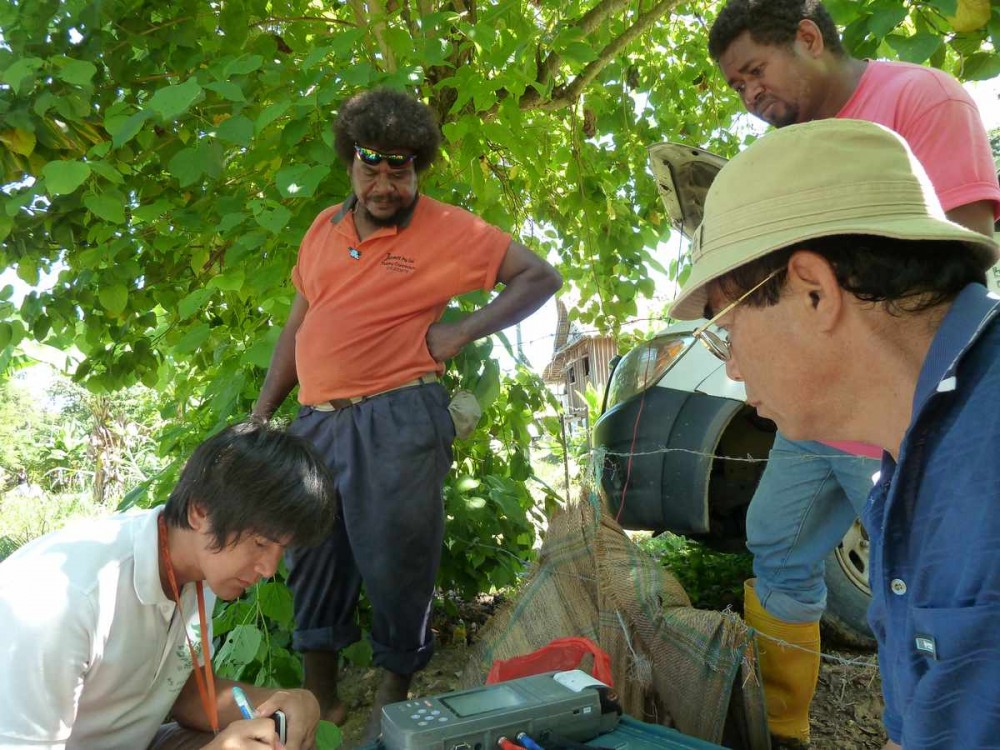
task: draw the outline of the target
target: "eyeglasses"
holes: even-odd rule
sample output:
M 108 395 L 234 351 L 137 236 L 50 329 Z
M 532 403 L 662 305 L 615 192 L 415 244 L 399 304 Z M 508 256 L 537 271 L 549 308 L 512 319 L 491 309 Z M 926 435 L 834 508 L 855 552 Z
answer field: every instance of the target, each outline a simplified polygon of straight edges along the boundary
M 723 362 L 728 362 L 731 357 L 731 345 L 728 335 L 723 337 L 707 329 L 712 325 L 747 299 L 751 295 L 784 270 L 783 266 L 772 272 L 737 299 L 726 306 L 716 314 L 708 321 L 693 332 L 693 337 L 697 339 L 715 356 Z
M 384 160 L 392 169 L 400 169 L 412 163 L 416 159 L 416 154 L 383 153 L 376 150 L 365 147 L 355 144 L 354 148 L 357 156 L 364 164 L 371 166 L 377 166 Z

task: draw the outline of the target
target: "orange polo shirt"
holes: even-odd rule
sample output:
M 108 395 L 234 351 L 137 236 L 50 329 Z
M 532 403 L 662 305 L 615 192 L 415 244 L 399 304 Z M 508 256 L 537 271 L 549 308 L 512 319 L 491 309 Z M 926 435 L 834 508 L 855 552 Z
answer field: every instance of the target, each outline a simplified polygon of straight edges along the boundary
M 321 212 L 303 238 L 291 280 L 310 306 L 296 334 L 296 361 L 300 403 L 309 404 L 379 392 L 444 368 L 431 357 L 424 336 L 453 297 L 478 289 L 492 290 L 497 282 L 497 274 L 510 243 L 509 235 L 465 210 L 420 195 L 410 215 L 398 226 L 381 228 L 360 242 L 351 210 L 353 198 Z

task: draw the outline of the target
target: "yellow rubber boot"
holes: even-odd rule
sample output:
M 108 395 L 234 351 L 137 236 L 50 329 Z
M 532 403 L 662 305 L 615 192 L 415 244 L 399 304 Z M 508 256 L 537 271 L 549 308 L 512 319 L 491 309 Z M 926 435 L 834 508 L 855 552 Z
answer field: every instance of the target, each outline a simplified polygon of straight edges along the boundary
M 816 689 L 820 663 L 820 646 L 819 623 L 790 623 L 779 619 L 768 613 L 760 603 L 755 590 L 756 579 L 749 579 L 744 586 L 744 616 L 748 625 L 758 632 L 757 643 L 759 661 L 767 707 L 769 729 L 775 740 L 789 740 L 787 747 L 808 747 L 809 735 L 809 707 Z M 776 640 L 790 645 L 781 646 Z

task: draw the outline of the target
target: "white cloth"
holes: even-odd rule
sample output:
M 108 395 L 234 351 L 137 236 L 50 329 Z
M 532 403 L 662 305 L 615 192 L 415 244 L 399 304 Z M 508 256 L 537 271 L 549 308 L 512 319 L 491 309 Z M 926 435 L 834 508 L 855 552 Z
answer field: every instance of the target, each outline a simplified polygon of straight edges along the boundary
M 0 564 L 0 748 L 25 747 L 116 750 L 134 750 L 147 747 L 191 673 L 191 657 L 175 605 L 164 593 L 159 578 L 157 520 L 161 508 L 76 523 L 30 542 Z M 202 651 L 195 585 L 191 582 L 181 591 L 181 605 L 193 643 Z M 215 596 L 205 588 L 206 610 L 210 621 Z

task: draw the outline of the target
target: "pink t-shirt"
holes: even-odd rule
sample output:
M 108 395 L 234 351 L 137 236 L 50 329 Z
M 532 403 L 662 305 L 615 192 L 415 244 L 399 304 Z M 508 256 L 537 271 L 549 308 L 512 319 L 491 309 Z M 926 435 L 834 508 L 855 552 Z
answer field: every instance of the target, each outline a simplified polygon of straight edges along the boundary
M 993 201 L 994 219 L 1000 218 L 1000 188 L 985 128 L 976 105 L 964 88 L 950 75 L 935 69 L 903 62 L 869 61 L 855 92 L 838 114 L 838 118 L 870 121 L 886 126 L 902 136 L 925 168 L 945 211 L 983 200 Z M 882 449 L 864 443 L 822 441 L 827 445 L 851 454 L 881 459 Z
M 991 200 L 994 205 L 994 219 L 1000 218 L 1000 189 L 985 127 L 974 101 L 951 75 L 935 69 L 903 62 L 869 61 L 855 92 L 838 114 L 838 118 L 865 120 L 886 126 L 902 136 L 925 168 L 945 211 L 982 200 Z
M 859 456 L 877 459 L 881 459 L 882 455 L 882 449 L 876 446 L 865 443 L 854 441 L 822 441 L 824 444 L 847 453 Z

